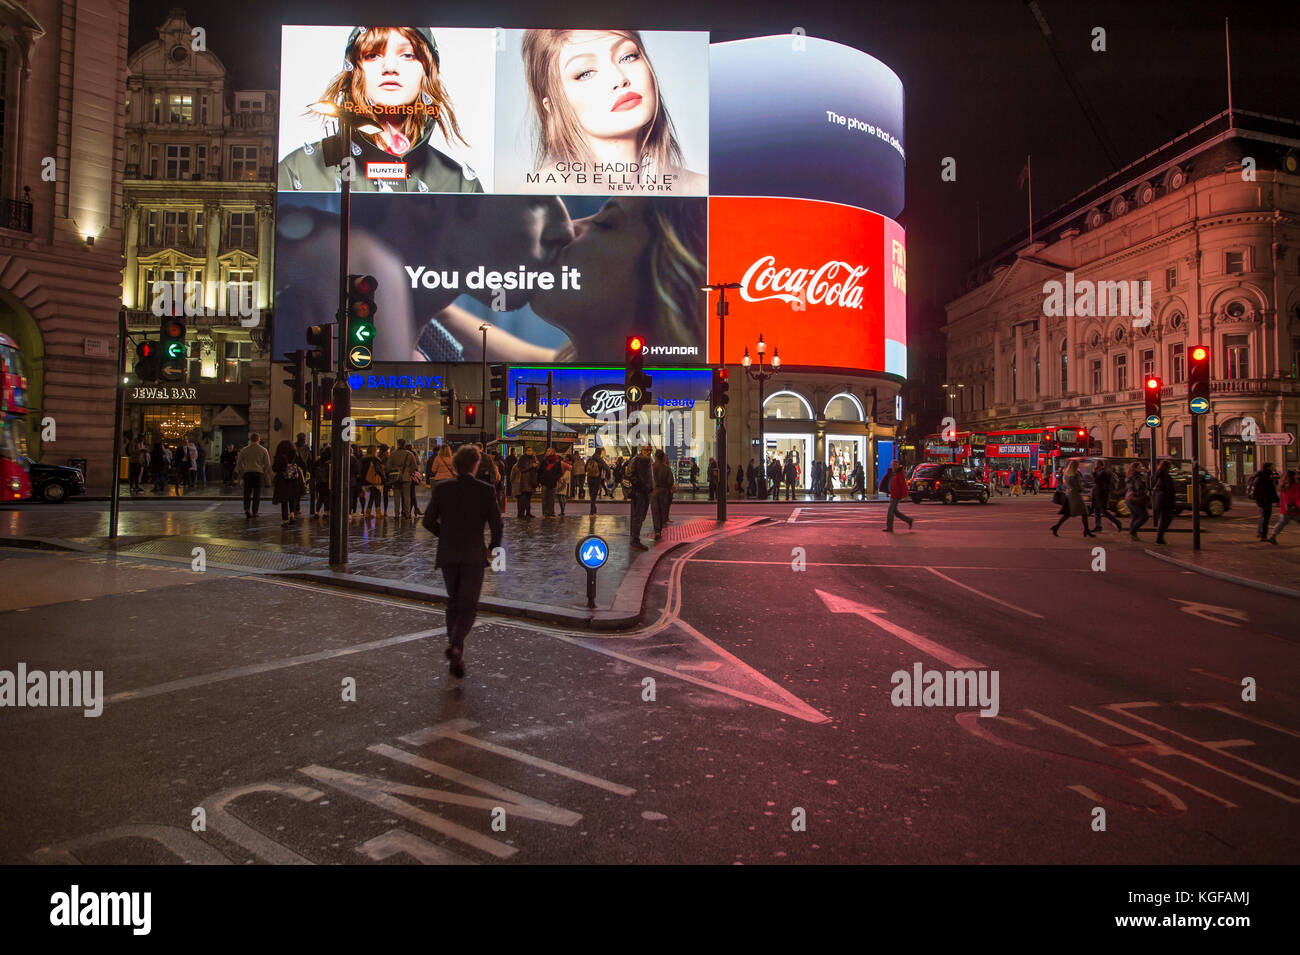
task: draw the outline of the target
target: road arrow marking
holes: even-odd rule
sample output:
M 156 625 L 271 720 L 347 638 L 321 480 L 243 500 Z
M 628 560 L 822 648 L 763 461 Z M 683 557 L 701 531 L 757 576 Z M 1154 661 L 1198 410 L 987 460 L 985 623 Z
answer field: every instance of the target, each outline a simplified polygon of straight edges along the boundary
M 919 650 L 952 667 L 961 669 L 986 668 L 986 665 L 947 648 L 888 620 L 883 616 L 884 612 L 820 590 L 814 590 L 831 613 L 852 613 L 860 616 Z
M 1169 598 L 1173 601 L 1184 605 L 1180 609 L 1184 612 L 1212 622 L 1238 628 L 1239 624 L 1225 619 L 1220 619 L 1220 616 L 1229 617 L 1241 622 L 1247 621 L 1248 615 L 1246 611 L 1190 601 L 1181 600 L 1176 598 Z

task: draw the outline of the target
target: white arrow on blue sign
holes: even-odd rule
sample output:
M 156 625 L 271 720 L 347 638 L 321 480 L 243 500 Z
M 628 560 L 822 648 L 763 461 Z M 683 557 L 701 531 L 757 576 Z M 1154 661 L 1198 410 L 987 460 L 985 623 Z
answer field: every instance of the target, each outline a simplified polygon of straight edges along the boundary
M 594 570 L 600 568 L 608 560 L 608 544 L 598 536 L 590 536 L 580 541 L 575 551 L 578 562 L 587 569 Z

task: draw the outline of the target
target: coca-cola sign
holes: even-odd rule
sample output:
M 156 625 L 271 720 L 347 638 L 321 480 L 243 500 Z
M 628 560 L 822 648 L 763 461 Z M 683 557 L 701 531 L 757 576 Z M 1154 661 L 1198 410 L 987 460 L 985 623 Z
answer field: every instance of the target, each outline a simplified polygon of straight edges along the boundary
M 580 397 L 580 405 L 584 413 L 593 417 L 618 413 L 626 409 L 626 398 L 623 384 L 597 384 L 585 390 Z
M 727 318 L 725 363 L 740 363 L 746 346 L 752 347 L 759 336 L 778 350 L 784 366 L 884 373 L 906 378 L 906 255 L 904 230 L 895 222 L 875 212 L 837 203 L 774 197 L 713 197 L 709 204 L 709 274 L 713 282 L 737 282 L 738 289 L 727 297 L 735 304 Z M 716 352 L 720 334 L 717 317 L 712 317 L 709 338 L 711 359 Z
M 859 283 L 869 270 L 869 266 L 856 266 L 844 261 L 831 260 L 813 269 L 777 267 L 775 256 L 767 255 L 754 261 L 741 280 L 739 294 L 744 301 L 757 302 L 777 299 L 791 303 L 825 304 L 858 309 L 863 308 L 862 288 Z M 768 295 L 754 294 L 770 291 Z

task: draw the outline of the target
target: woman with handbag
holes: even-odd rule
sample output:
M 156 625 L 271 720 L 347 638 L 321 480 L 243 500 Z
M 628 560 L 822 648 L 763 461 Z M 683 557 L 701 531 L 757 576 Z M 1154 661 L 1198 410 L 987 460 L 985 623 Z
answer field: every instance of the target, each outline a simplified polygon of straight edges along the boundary
M 372 512 L 377 512 L 381 518 L 386 518 L 386 509 L 382 504 L 382 492 L 385 488 L 384 471 L 384 463 L 380 458 L 373 445 L 361 461 L 363 488 L 368 492 L 363 517 L 368 518 L 372 516 Z
M 289 526 L 299 513 L 300 500 L 305 490 L 305 483 L 298 462 L 297 454 L 291 442 L 286 439 L 279 443 L 272 466 L 274 475 L 272 504 L 279 503 L 282 511 L 282 526 Z
M 1072 459 L 1066 469 L 1063 476 L 1064 491 L 1058 491 L 1053 500 L 1061 506 L 1060 519 L 1052 528 L 1053 536 L 1059 536 L 1058 530 L 1070 517 L 1079 516 L 1082 521 L 1084 537 L 1094 537 L 1088 526 L 1087 512 L 1084 502 L 1082 488 L 1082 481 L 1077 460 Z

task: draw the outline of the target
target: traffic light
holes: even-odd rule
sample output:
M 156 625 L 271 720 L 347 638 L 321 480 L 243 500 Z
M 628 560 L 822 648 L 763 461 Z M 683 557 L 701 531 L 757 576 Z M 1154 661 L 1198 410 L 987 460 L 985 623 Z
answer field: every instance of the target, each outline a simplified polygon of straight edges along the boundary
M 639 411 L 642 405 L 652 400 L 650 389 L 653 380 L 643 371 L 643 350 L 646 344 L 645 339 L 638 335 L 631 335 L 626 339 L 625 368 L 625 401 L 628 414 Z
M 137 361 L 134 368 L 135 375 L 142 382 L 155 382 L 159 380 L 161 368 L 158 343 L 146 340 L 137 344 Z
M 1220 446 L 1220 426 L 1216 424 L 1210 426 L 1210 442 L 1211 446 L 1214 450 L 1218 450 Z
M 490 400 L 497 402 L 499 406 L 503 406 L 508 398 L 507 366 L 503 364 L 494 364 L 489 367 L 490 379 Z
M 367 368 L 372 364 L 375 339 L 375 294 L 377 290 L 377 281 L 372 275 L 348 275 L 346 334 L 342 347 L 350 367 L 357 369 Z
M 334 409 L 333 398 L 333 391 L 335 380 L 332 378 L 322 378 L 320 381 L 320 390 L 317 399 L 321 414 L 322 422 L 332 415 Z
M 186 352 L 185 338 L 186 330 L 185 325 L 177 318 L 164 318 L 160 324 L 159 359 L 159 379 L 167 381 L 178 381 L 184 379 L 186 370 L 185 366 Z
M 463 409 L 464 423 L 465 426 L 475 426 L 477 423 L 477 409 L 475 404 L 471 403 L 465 405 Z
M 1210 350 L 1207 346 L 1198 344 L 1191 347 L 1189 352 L 1188 373 L 1188 388 L 1189 410 L 1197 414 L 1208 413 L 1210 398 Z
M 314 370 L 322 372 L 331 372 L 334 366 L 333 343 L 333 330 L 331 325 L 326 324 L 311 325 L 307 330 L 306 337 L 309 348 L 306 359 L 307 366 Z
M 729 401 L 729 371 L 725 368 L 714 368 L 712 374 L 711 401 L 710 412 L 712 417 L 717 420 L 724 418 L 726 413 L 726 406 Z
M 286 360 L 283 365 L 289 377 L 285 379 L 285 384 L 292 388 L 293 404 L 305 407 L 307 402 L 306 393 L 306 352 L 300 349 L 294 352 L 285 353 Z
M 446 388 L 440 390 L 440 411 L 444 419 L 449 423 L 452 419 L 456 396 L 454 388 Z
M 313 420 L 313 416 L 315 408 L 315 397 L 313 385 L 312 381 L 307 381 L 305 385 L 305 402 L 303 406 L 305 413 L 305 418 L 309 421 Z
M 1147 376 L 1145 380 L 1144 394 L 1145 398 L 1145 412 L 1148 418 L 1154 417 L 1158 419 L 1161 414 L 1161 393 L 1162 381 L 1156 376 Z
M 539 389 L 533 385 L 526 388 L 525 397 L 525 410 L 528 415 L 536 415 L 540 414 L 540 404 Z

